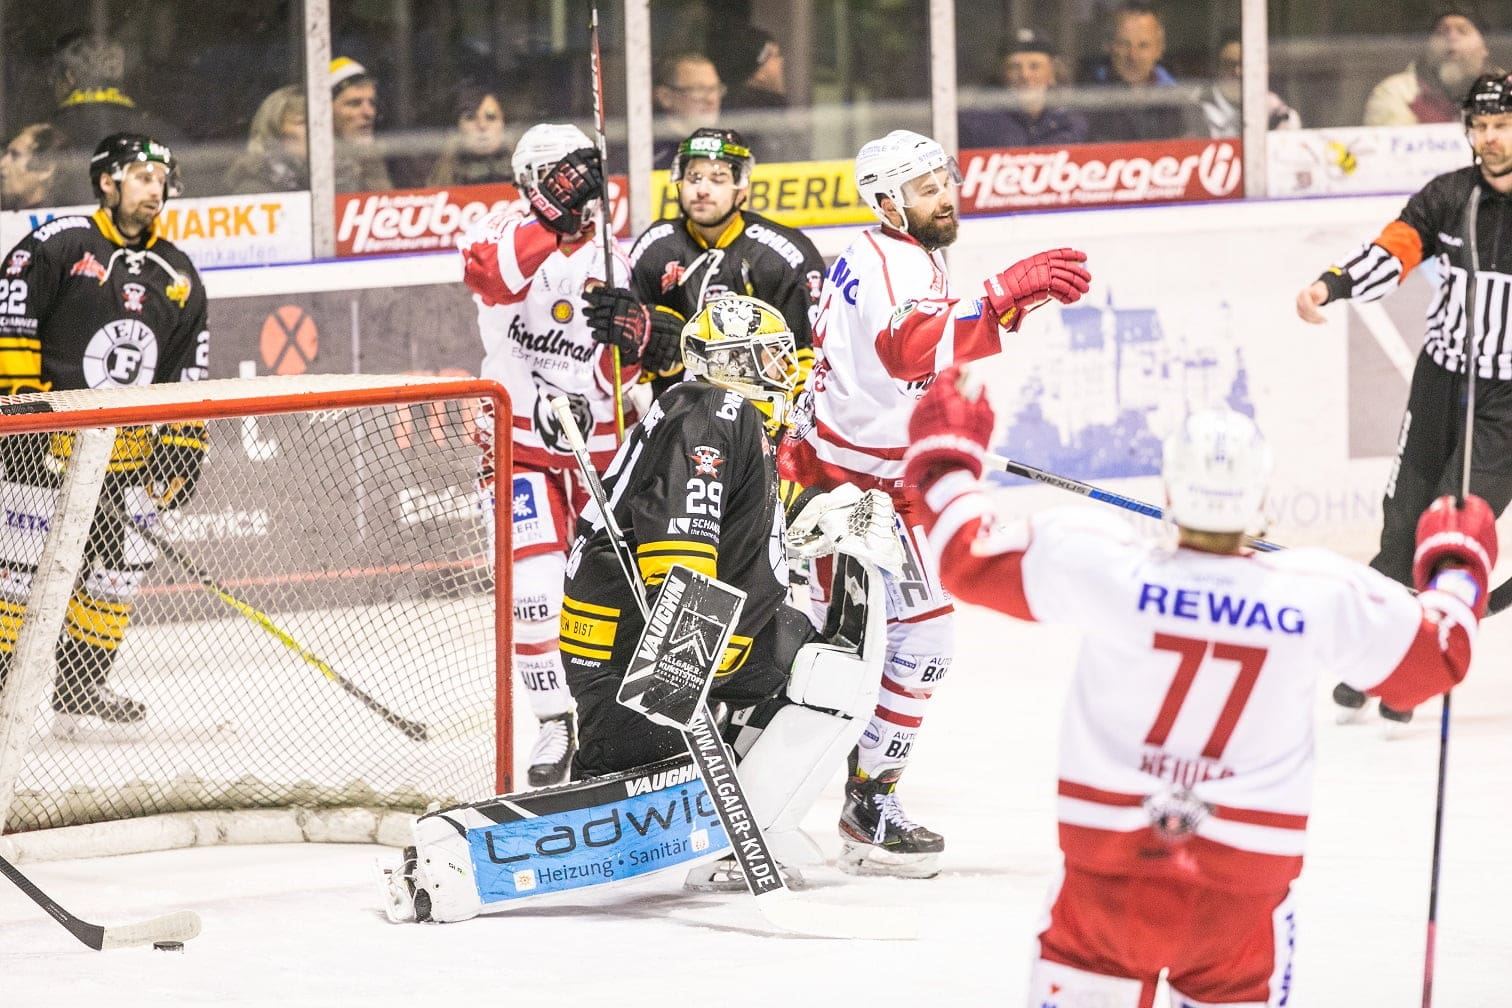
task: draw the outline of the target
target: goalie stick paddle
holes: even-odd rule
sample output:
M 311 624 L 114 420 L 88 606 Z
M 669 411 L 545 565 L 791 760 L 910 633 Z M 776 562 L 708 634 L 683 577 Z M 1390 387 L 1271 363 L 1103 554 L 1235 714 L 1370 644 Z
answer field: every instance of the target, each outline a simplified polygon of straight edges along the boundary
M 628 664 L 617 697 L 619 703 L 656 723 L 685 732 L 691 729 L 706 701 L 708 692 L 747 596 L 744 591 L 682 565 L 673 565 L 661 585 L 641 637 Z
M 89 923 L 69 912 L 38 887 L 14 865 L 0 856 L 0 871 L 12 882 L 82 943 L 95 950 L 141 945 L 161 941 L 188 941 L 201 932 L 201 920 L 194 911 L 179 911 L 134 924 L 107 926 Z
M 705 700 L 690 728 L 682 732 L 683 740 L 709 794 L 747 886 L 764 918 L 777 928 L 794 934 L 817 937 L 905 940 L 918 937 L 914 920 L 878 912 L 876 908 L 837 906 L 798 899 L 786 885 L 763 832 L 752 813 L 735 770 L 733 756 L 716 729 L 717 721 Z M 650 611 L 634 560 L 565 397 L 550 401 L 597 507 L 643 618 Z
M 333 668 L 259 610 L 230 592 L 180 550 L 144 522 L 135 521 L 118 508 L 117 517 L 135 529 L 150 543 L 229 607 L 239 612 L 272 636 L 292 652 L 360 702 L 368 709 L 412 740 L 421 742 L 429 740 L 429 729 L 424 723 L 406 718 L 386 706 Z

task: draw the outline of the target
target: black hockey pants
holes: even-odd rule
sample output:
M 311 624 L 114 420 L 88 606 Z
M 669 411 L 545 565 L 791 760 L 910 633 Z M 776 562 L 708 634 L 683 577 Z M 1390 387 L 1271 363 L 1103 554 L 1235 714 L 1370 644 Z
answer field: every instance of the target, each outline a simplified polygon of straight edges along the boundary
M 1379 551 L 1370 566 L 1411 588 L 1417 522 L 1423 511 L 1440 495 L 1459 495 L 1463 482 L 1466 387 L 1464 376 L 1444 369 L 1423 352 L 1416 363 L 1398 445 L 1398 455 L 1383 498 L 1383 525 Z M 1500 516 L 1512 499 L 1512 381 L 1481 378 L 1477 382 L 1470 491 L 1486 500 L 1494 514 Z

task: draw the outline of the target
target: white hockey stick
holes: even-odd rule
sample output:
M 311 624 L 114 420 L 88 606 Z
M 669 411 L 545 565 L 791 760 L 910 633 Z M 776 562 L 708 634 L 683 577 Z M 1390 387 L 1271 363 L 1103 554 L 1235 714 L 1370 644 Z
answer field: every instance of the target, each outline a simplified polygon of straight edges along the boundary
M 767 840 L 750 809 L 736 773 L 733 755 L 718 733 L 716 720 L 705 701 L 700 715 L 683 739 L 705 785 L 748 887 L 765 919 L 779 929 L 795 934 L 815 937 L 908 940 L 918 936 L 914 919 L 880 911 L 874 907 L 849 907 L 800 900 L 788 887 L 772 856 Z M 645 592 L 630 551 L 565 397 L 551 403 L 603 520 L 609 538 L 643 617 L 649 612 Z
M 8 860 L 0 856 L 0 871 L 80 941 L 94 950 L 132 946 L 165 941 L 186 941 L 197 936 L 201 929 L 200 917 L 192 911 L 179 911 L 138 923 L 113 926 L 105 926 L 88 923 L 69 912 L 39 888 Z

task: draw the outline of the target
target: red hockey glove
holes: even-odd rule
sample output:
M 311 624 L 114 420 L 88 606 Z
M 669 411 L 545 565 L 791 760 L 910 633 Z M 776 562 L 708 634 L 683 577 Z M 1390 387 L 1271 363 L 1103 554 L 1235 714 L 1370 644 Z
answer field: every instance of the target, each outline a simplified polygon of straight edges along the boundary
M 1420 518 L 1417 527 L 1413 572 L 1414 584 L 1420 591 L 1434 588 L 1450 592 L 1463 600 L 1480 617 L 1486 613 L 1489 576 L 1498 556 L 1498 542 L 1494 516 L 1484 499 L 1471 494 L 1465 500 L 1461 508 L 1451 496 L 1443 496 L 1434 501 Z
M 967 381 L 961 368 L 953 366 L 941 372 L 916 406 L 909 423 L 910 447 L 906 453 L 905 484 L 924 488 L 950 471 L 964 469 L 979 477 L 983 469 L 983 455 L 995 423 L 994 411 L 979 387 Z
M 536 217 L 547 227 L 563 236 L 580 233 L 586 225 L 584 210 L 589 201 L 603 197 L 604 181 L 600 156 L 596 148 L 589 147 L 573 151 L 554 164 L 536 186 L 529 187 L 528 200 Z
M 986 282 L 986 300 L 1003 328 L 1016 329 L 1025 314 L 1045 303 L 1052 297 L 1063 304 L 1073 303 L 1089 290 L 1090 274 L 1081 264 L 1086 261 L 1086 254 L 1068 247 L 1036 254 L 1016 263 Z

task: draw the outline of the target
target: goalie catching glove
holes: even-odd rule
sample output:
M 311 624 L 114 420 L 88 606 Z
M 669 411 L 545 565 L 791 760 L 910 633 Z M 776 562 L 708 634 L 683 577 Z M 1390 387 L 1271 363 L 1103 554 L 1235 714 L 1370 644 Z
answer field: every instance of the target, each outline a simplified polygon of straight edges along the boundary
M 978 385 L 957 365 L 941 371 L 917 404 L 909 422 L 910 447 L 905 457 L 905 484 L 925 492 L 933 482 L 952 471 L 965 470 L 975 478 L 983 472 L 983 458 L 995 421 L 993 409 Z
M 1480 618 L 1487 611 L 1489 575 L 1497 560 L 1498 542 L 1494 515 L 1483 498 L 1472 494 L 1465 497 L 1462 508 L 1451 496 L 1443 496 L 1434 501 L 1420 518 L 1417 526 L 1413 573 L 1414 585 L 1419 591 L 1438 590 L 1446 592 L 1461 600 Z
M 207 438 L 204 426 L 198 423 L 180 423 L 163 427 L 158 436 L 158 441 L 145 467 L 145 488 L 160 510 L 173 510 L 185 504 L 193 497 L 204 459 Z
M 1011 331 L 1017 330 L 1026 314 L 1053 298 L 1063 304 L 1073 303 L 1089 290 L 1091 275 L 1081 264 L 1086 261 L 1086 254 L 1068 247 L 1036 254 L 1018 262 L 985 282 L 986 299 L 1000 326 Z
M 661 373 L 680 360 L 683 318 L 670 308 L 643 304 L 629 289 L 610 287 L 598 287 L 584 293 L 584 297 L 589 306 L 586 315 L 594 340 L 618 349 L 623 362 L 630 364 L 641 363 L 648 372 Z
M 881 491 L 874 489 L 863 492 L 851 484 L 843 484 L 831 492 L 822 493 L 807 501 L 789 526 L 786 536 L 787 552 L 796 558 L 812 558 L 835 552 L 848 554 L 892 573 L 902 571 L 904 552 L 896 527 L 896 515 L 891 499 Z
M 570 236 L 583 231 L 587 224 L 585 209 L 589 202 L 602 197 L 604 190 L 604 179 L 599 151 L 591 146 L 570 152 L 554 164 L 535 186 L 528 187 L 528 199 L 533 212 L 542 224 L 561 235 Z

